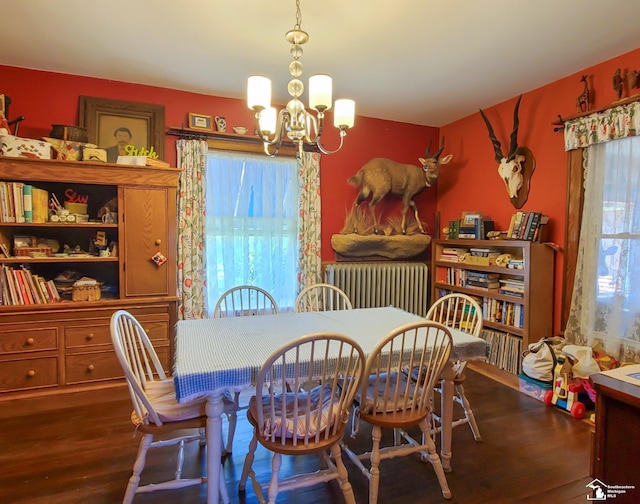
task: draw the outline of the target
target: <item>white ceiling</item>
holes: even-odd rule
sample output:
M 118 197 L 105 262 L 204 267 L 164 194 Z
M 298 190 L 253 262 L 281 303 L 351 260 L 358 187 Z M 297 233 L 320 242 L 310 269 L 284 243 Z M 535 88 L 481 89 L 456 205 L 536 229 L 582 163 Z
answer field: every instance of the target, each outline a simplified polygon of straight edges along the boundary
M 334 80 L 334 98 L 355 98 L 357 115 L 437 127 L 634 49 L 640 45 L 640 0 L 301 0 L 302 28 L 311 35 L 301 59 L 305 69 L 303 81 L 312 73 L 330 73 Z M 1 0 L 0 7 L 2 30 L 0 64 L 144 84 L 205 94 L 244 99 L 248 75 L 258 73 L 272 77 L 275 103 L 286 104 L 290 48 L 283 35 L 295 25 L 295 0 Z

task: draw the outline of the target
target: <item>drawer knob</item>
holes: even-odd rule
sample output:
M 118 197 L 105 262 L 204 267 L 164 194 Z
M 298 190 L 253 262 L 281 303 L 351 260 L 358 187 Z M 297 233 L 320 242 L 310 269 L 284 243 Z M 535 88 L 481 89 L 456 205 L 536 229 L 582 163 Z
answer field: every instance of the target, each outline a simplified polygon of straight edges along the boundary
M 30 337 L 28 339 L 27 337 L 26 344 L 29 345 L 34 345 L 35 341 L 34 338 Z
M 35 370 L 30 370 L 27 372 L 27 376 L 30 377 L 34 377 L 36 374 Z
M 91 364 L 87 366 L 87 370 L 90 372 L 92 372 L 95 368 L 96 367 L 92 364 Z
M 89 333 L 86 338 L 88 340 L 92 340 L 94 337 L 94 333 Z
M 159 246 L 162 242 L 161 239 L 156 239 L 155 241 L 155 245 Z

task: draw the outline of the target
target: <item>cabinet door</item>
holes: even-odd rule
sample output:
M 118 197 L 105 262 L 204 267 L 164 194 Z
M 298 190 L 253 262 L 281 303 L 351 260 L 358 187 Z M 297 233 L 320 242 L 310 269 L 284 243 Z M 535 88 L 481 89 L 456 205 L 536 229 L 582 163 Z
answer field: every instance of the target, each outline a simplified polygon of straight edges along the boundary
M 125 297 L 147 296 L 176 296 L 176 287 L 175 206 L 175 191 L 166 189 L 140 188 L 125 187 L 123 191 L 124 207 L 124 238 L 120 240 L 124 245 L 124 289 Z M 152 257 L 159 251 L 168 259 L 164 264 L 157 266 Z

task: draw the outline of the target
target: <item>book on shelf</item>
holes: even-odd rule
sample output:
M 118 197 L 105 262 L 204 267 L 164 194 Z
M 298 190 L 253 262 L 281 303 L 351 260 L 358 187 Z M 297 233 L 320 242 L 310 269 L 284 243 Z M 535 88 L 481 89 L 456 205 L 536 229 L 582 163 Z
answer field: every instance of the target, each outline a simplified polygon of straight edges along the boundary
M 471 280 L 467 280 L 465 287 L 476 289 L 486 290 L 486 291 L 490 290 L 494 290 L 499 288 L 499 283 L 491 281 L 487 282 L 480 282 Z
M 474 256 L 485 257 L 497 256 L 501 254 L 500 250 L 493 247 L 471 247 L 469 250 L 470 254 Z
M 448 230 L 449 228 L 448 238 L 451 239 L 458 239 L 459 237 L 460 221 L 459 219 L 457 220 L 453 220 L 449 221 L 449 225 Z
M 495 273 L 475 271 L 468 271 L 468 278 L 470 279 L 485 280 L 483 281 L 491 280 L 495 280 L 500 278 L 500 273 Z
M 524 298 L 524 292 L 522 291 L 518 291 L 502 288 L 497 289 L 499 293 L 505 295 L 512 296 L 520 298 Z
M 32 207 L 33 223 L 45 223 L 49 221 L 48 215 L 49 205 L 49 195 L 48 191 L 36 187 L 32 187 Z
M 444 247 L 441 252 L 440 259 L 442 261 L 456 262 L 460 262 L 460 259 L 463 255 L 468 253 L 468 250 L 465 248 L 460 248 Z
M 29 223 L 33 222 L 32 192 L 32 186 L 29 184 L 24 184 L 23 189 L 23 200 L 24 210 L 25 222 Z
M 484 218 L 475 218 L 474 220 L 476 239 L 483 240 L 487 239 L 487 233 L 495 230 L 495 224 L 492 219 Z

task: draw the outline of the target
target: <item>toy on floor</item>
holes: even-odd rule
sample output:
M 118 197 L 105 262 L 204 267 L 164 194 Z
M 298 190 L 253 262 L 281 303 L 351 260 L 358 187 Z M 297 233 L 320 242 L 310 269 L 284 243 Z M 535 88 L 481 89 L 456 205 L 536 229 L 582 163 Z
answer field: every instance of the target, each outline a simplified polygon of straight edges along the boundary
M 584 417 L 586 410 L 586 406 L 579 394 L 585 395 L 585 391 L 582 383 L 579 378 L 574 378 L 572 371 L 573 364 L 575 363 L 573 358 L 567 355 L 557 355 L 557 363 L 554 369 L 554 377 L 552 390 L 546 392 L 544 399 L 545 404 L 549 406 L 553 405 L 566 410 L 576 419 L 580 419 Z

